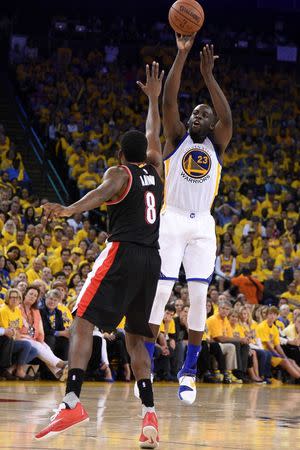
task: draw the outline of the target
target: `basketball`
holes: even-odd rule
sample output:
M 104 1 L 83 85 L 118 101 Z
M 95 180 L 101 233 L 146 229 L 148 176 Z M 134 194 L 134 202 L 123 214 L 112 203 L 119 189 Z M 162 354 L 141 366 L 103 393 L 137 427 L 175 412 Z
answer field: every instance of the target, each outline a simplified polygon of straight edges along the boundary
M 200 30 L 203 24 L 205 15 L 202 6 L 195 0 L 178 0 L 170 7 L 168 18 L 170 25 L 173 29 L 176 32 L 183 35 L 190 35 Z

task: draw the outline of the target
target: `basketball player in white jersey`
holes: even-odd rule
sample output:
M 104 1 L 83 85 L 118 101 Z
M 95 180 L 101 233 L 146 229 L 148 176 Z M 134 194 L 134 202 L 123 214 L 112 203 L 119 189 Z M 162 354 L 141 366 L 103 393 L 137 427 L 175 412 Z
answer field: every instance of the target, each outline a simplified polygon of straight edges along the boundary
M 189 52 L 192 47 L 195 36 L 180 36 L 176 36 L 178 50 L 175 60 L 165 83 L 163 99 L 163 123 L 166 142 L 164 150 L 165 172 L 165 204 L 162 211 L 159 242 L 162 261 L 161 276 L 149 322 L 153 331 L 157 333 L 163 317 L 165 306 L 170 296 L 174 283 L 178 278 L 181 262 L 184 267 L 189 290 L 190 306 L 188 318 L 189 339 L 186 358 L 183 366 L 178 374 L 179 386 L 178 397 L 184 404 L 192 404 L 196 397 L 195 379 L 197 358 L 201 349 L 201 344 L 206 318 L 206 301 L 208 288 L 214 269 L 216 254 L 215 222 L 211 214 L 211 208 L 219 187 L 223 155 L 232 135 L 232 119 L 230 107 L 222 91 L 213 74 L 214 63 L 215 59 L 213 46 L 206 45 L 200 53 L 200 71 L 210 95 L 214 110 L 208 104 L 199 104 L 194 108 L 188 122 L 188 128 L 181 122 L 177 100 L 183 68 Z M 150 343 L 145 343 L 151 356 L 152 349 Z

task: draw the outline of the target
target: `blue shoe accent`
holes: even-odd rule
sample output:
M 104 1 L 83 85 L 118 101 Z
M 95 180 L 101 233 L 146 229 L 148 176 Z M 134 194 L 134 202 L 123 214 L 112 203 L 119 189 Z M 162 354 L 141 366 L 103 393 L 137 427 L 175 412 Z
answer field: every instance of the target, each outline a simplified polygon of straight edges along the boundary
M 177 376 L 177 380 L 178 379 L 183 376 L 196 376 L 197 370 L 195 369 L 187 369 L 183 368 L 178 372 Z
M 184 392 L 188 391 L 192 391 L 194 390 L 190 387 L 185 385 L 181 385 L 183 386 L 179 386 L 178 392 L 178 396 L 180 400 L 183 400 L 183 397 L 180 395 Z

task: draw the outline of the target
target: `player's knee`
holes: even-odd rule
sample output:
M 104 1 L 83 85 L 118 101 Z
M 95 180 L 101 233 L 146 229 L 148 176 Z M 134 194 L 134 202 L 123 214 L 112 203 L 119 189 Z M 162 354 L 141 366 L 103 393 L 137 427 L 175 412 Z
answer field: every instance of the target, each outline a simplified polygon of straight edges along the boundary
M 163 318 L 165 305 L 166 305 L 169 299 L 172 289 L 174 282 L 171 280 L 161 280 L 158 285 L 154 302 L 152 308 L 151 314 L 150 316 L 149 323 L 156 325 L 160 325 Z

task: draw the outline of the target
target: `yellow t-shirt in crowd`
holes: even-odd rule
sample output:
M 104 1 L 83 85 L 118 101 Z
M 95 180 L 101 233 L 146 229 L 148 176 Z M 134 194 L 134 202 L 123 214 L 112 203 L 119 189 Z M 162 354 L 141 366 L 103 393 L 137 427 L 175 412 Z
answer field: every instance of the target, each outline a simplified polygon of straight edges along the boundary
M 173 319 L 172 319 L 169 324 L 168 333 L 169 334 L 175 334 L 176 332 L 175 323 Z M 159 332 L 165 333 L 166 332 L 165 329 L 165 325 L 163 321 L 160 326 Z
M 8 305 L 6 305 L 0 308 L 0 327 L 7 328 L 19 329 L 23 326 L 23 322 L 21 310 L 17 306 L 14 311 L 9 308 Z
M 245 336 L 245 330 L 239 323 L 237 324 L 236 324 L 234 328 L 232 326 L 233 337 L 237 337 L 244 338 Z
M 268 348 L 266 344 L 268 342 L 274 347 L 278 345 L 280 345 L 280 340 L 279 331 L 275 324 L 274 324 L 270 327 L 265 319 L 264 321 L 259 324 L 258 323 L 257 330 L 258 336 L 261 340 L 264 347 L 264 348 L 268 350 Z
M 229 321 L 227 317 L 226 316 L 223 320 L 218 313 L 208 318 L 206 322 L 209 336 L 213 339 L 220 336 L 233 337 L 233 333 L 232 328 Z
M 71 312 L 67 306 L 61 303 L 59 303 L 57 307 L 62 313 L 63 322 L 64 324 L 64 328 L 66 329 L 70 328 L 71 325 L 73 321 L 73 317 Z

